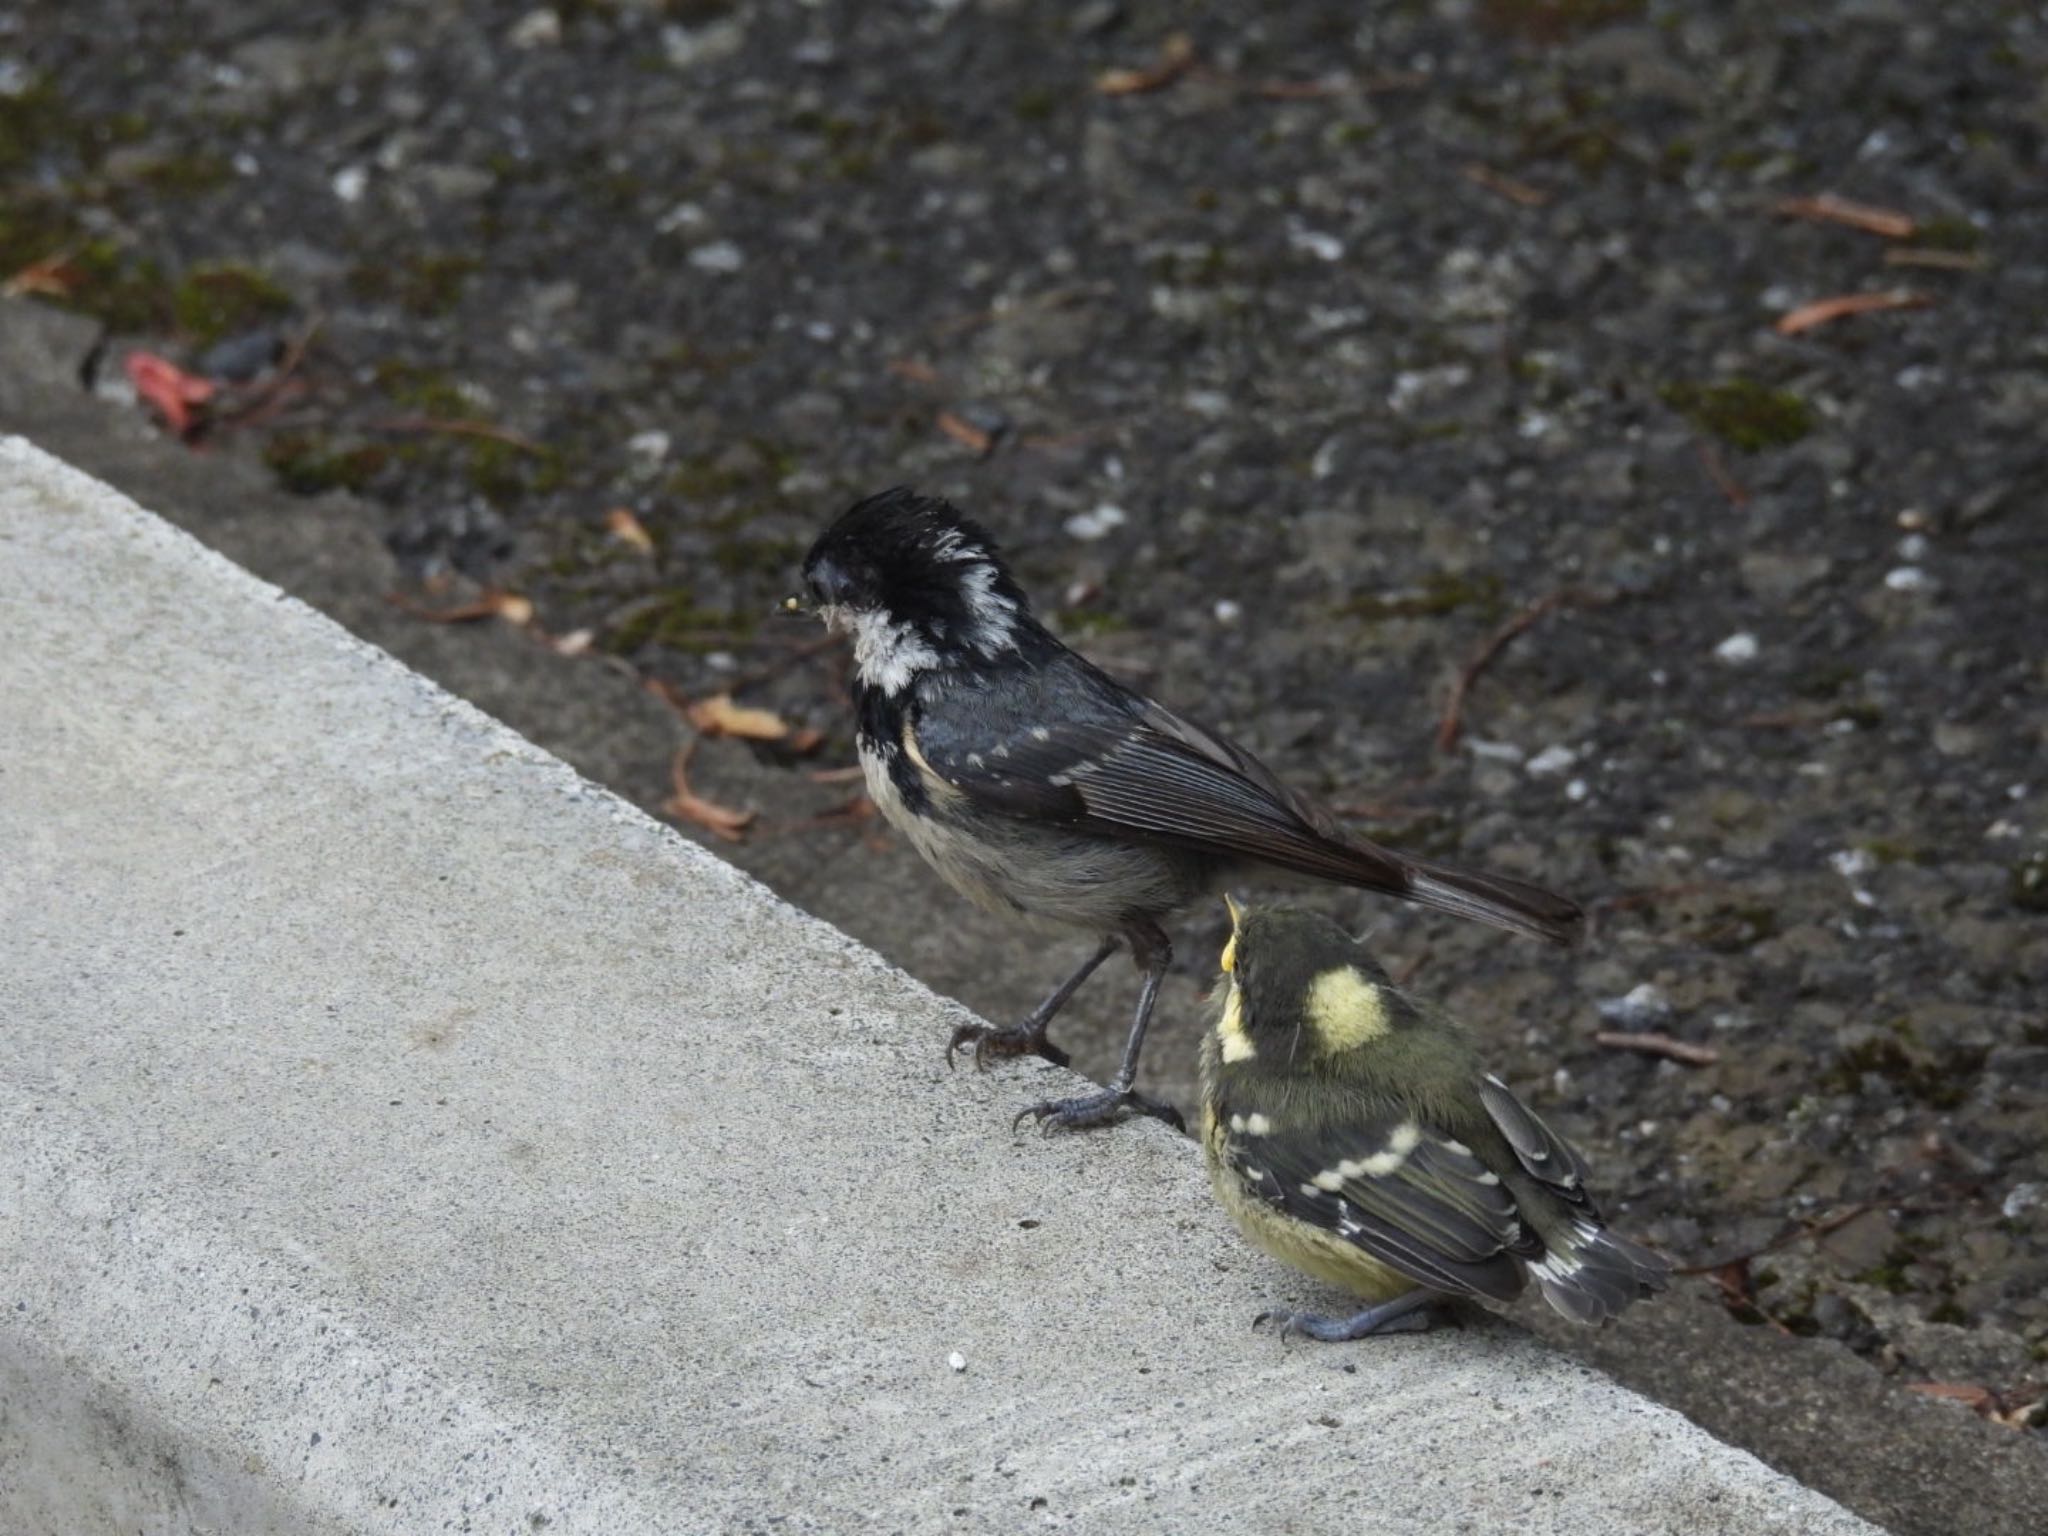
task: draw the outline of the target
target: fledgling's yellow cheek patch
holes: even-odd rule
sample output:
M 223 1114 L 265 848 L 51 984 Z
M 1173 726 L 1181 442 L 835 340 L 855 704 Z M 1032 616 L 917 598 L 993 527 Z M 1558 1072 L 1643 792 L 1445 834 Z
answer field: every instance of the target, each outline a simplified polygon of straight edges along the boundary
M 1221 1043 L 1221 1057 L 1226 1064 L 1252 1059 L 1256 1054 L 1255 1047 L 1244 1025 L 1242 991 L 1233 979 L 1218 1026 Z
M 1325 1051 L 1333 1053 L 1355 1049 L 1388 1033 L 1390 1025 L 1382 989 L 1353 966 L 1334 967 L 1318 976 L 1311 986 L 1307 1002 L 1307 1016 L 1310 1027 Z

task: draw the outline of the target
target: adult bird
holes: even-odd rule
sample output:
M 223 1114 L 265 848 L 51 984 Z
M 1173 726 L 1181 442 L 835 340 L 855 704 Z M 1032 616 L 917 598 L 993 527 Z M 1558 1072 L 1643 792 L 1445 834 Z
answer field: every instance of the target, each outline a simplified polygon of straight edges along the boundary
M 1460 870 L 1380 847 L 1348 833 L 1326 806 L 1284 785 L 1245 748 L 1127 688 L 1060 643 L 1035 617 L 989 534 L 946 502 L 897 487 L 853 504 L 817 539 L 802 567 L 812 609 L 853 643 L 856 744 L 870 795 L 885 817 L 955 890 L 981 906 L 1041 929 L 1077 929 L 1099 937 L 1096 951 L 1015 1027 L 963 1026 L 947 1050 L 973 1042 L 977 1058 L 1032 1053 L 1066 1061 L 1046 1037 L 1051 1019 L 1120 944 L 1128 944 L 1143 980 L 1120 1068 L 1103 1091 L 1039 1103 L 1023 1111 L 1047 1129 L 1096 1127 L 1130 1108 L 1179 1122 L 1179 1115 L 1133 1088 L 1143 1041 L 1173 949 L 1161 920 L 1234 873 L 1260 866 L 1370 890 L 1529 935 L 1568 943 L 1583 918 L 1576 904 L 1519 880 Z

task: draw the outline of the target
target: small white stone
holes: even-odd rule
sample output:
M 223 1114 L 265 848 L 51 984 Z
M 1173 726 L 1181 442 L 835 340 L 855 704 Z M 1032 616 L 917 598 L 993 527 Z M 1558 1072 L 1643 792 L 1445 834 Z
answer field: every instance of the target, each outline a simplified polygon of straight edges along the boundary
M 1546 776 L 1562 773 L 1571 768 L 1578 760 L 1578 754 L 1562 744 L 1552 744 L 1527 762 L 1526 771 L 1533 776 Z
M 261 169 L 260 163 L 256 156 L 244 149 L 235 153 L 231 159 L 231 165 L 236 174 L 245 178 L 250 178 L 259 174 Z
M 529 12 L 514 25 L 508 34 L 508 41 L 514 48 L 529 49 L 560 44 L 562 37 L 562 21 L 555 9 L 543 7 Z
M 1897 592 L 1913 592 L 1926 590 L 1932 584 L 1925 571 L 1917 566 L 1908 565 L 1894 568 L 1884 577 L 1884 585 L 1889 590 Z
M 1751 632 L 1739 632 L 1726 638 L 1715 647 L 1714 654 L 1717 659 L 1729 664 L 1745 664 L 1756 659 L 1760 649 L 1757 637 Z
M 1845 879 L 1854 880 L 1867 874 L 1876 867 L 1876 860 L 1866 849 L 1852 848 L 1837 851 L 1830 856 L 1829 863 L 1834 870 Z
M 1929 542 L 1925 535 L 1917 532 L 1909 534 L 1900 540 L 1897 547 L 1897 553 L 1900 559 L 1909 563 L 1916 562 L 1924 558 L 1929 548 Z
M 1489 740 L 1475 737 L 1466 737 L 1466 748 L 1476 757 L 1487 760 L 1518 764 L 1522 762 L 1526 755 L 1521 747 L 1511 742 Z
M 1302 228 L 1291 230 L 1288 238 L 1290 245 L 1307 251 L 1326 262 L 1335 262 L 1342 258 L 1345 248 L 1342 241 L 1328 233 Z
M 1996 841 L 2018 840 L 2023 834 L 2021 825 L 2001 817 L 1989 826 L 1984 834 L 1987 840 Z
M 2001 1213 L 2008 1220 L 2016 1219 L 2028 1211 L 2048 1203 L 2048 1185 L 2040 1182 L 2025 1182 L 2016 1185 L 2010 1190 L 2001 1205 Z
M 635 434 L 627 442 L 628 451 L 635 457 L 656 465 L 666 459 L 670 451 L 672 443 L 671 434 L 659 429 L 648 429 Z
M 1102 503 L 1090 512 L 1078 514 L 1065 520 L 1064 529 L 1072 538 L 1090 542 L 1099 540 L 1127 522 L 1127 515 L 1122 508 L 1110 503 Z
M 677 204 L 657 221 L 656 230 L 660 233 L 671 233 L 679 229 L 700 227 L 706 222 L 707 216 L 703 208 L 695 202 L 685 201 Z
M 1234 600 L 1226 598 L 1216 600 L 1212 611 L 1216 622 L 1226 626 L 1235 624 L 1242 618 L 1242 605 Z
M 1566 784 L 1565 792 L 1567 799 L 1575 803 L 1582 802 L 1587 799 L 1590 792 L 1589 787 L 1584 779 L 1574 778 Z
M 1647 982 L 1638 985 L 1621 997 L 1602 1000 L 1596 1004 L 1596 1011 L 1603 1021 L 1628 1029 L 1638 1029 L 1668 1020 L 1675 1011 L 1669 999 L 1656 984 Z
M 957 1373 L 965 1372 L 967 1368 L 967 1361 L 962 1353 L 955 1351 L 949 1354 L 948 1363 L 950 1369 Z
M 331 186 L 336 197 L 345 203 L 352 204 L 359 202 L 366 191 L 369 172 L 361 165 L 349 165 L 337 172 L 332 179 Z
M 692 266 L 704 271 L 720 274 L 729 274 L 741 270 L 745 263 L 744 254 L 736 244 L 728 240 L 717 240 L 693 249 L 686 258 Z

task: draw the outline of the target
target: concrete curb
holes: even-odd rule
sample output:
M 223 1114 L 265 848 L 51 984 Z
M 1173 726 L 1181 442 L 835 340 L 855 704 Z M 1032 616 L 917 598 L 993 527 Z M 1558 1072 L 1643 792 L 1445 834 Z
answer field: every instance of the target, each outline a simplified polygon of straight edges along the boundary
M 997 1530 L 1073 1522 L 1088 1530 L 1868 1532 L 1874 1527 L 1503 1324 L 1355 1348 L 1285 1348 L 1245 1326 L 1260 1305 L 1312 1294 L 1239 1246 L 1208 1202 L 1192 1145 L 1152 1125 L 1052 1142 L 1007 1133 L 1030 1071 L 948 1074 L 936 1058 L 959 1010 L 326 620 L 18 439 L 0 440 L 0 921 L 0 1116 L 25 1133 L 0 1139 L 0 1526 L 11 1532 Z

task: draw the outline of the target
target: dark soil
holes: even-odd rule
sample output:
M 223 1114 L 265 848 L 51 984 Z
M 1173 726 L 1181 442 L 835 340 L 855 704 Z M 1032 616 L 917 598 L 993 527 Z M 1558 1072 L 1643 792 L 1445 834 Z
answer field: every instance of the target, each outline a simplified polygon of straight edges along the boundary
M 216 463 L 260 462 L 314 525 L 367 516 L 418 603 L 446 608 L 498 588 L 532 600 L 531 660 L 489 704 L 631 797 L 658 806 L 681 722 L 618 680 L 661 679 L 692 699 L 727 688 L 827 737 L 814 755 L 712 741 L 694 764 L 702 792 L 764 813 L 728 854 L 941 987 L 998 1016 L 1019 1014 L 1068 961 L 956 907 L 903 849 L 836 811 L 858 787 L 808 776 L 852 760 L 837 659 L 770 615 L 810 534 L 855 494 L 904 480 L 955 497 L 995 528 L 1064 635 L 1170 702 L 1225 725 L 1377 837 L 1551 883 L 1595 907 L 1593 941 L 1569 955 L 1327 892 L 1304 897 L 1381 933 L 1389 960 L 1488 1037 L 1501 1071 L 1583 1145 L 1622 1225 L 1715 1275 L 1672 1306 L 1726 1308 L 1770 1354 L 1821 1339 L 2038 1440 L 2048 1362 L 2048 678 L 2040 597 L 2048 570 L 2048 24 L 2035 6 L 1491 0 L 1359 5 L 613 3 L 330 6 L 99 0 L 0 7 L 0 275 L 107 325 L 87 382 L 138 414 L 120 360 L 135 345 L 224 374 L 288 360 L 215 407 L 200 446 Z M 1727 1348 L 1625 1327 L 1581 1347 L 1711 1422 Z M 1185 1105 L 1221 909 L 1192 915 L 1147 1079 Z M 1116 972 L 1085 994 L 1063 1034 L 1086 1070 L 1110 1069 L 1132 989 Z M 1554 603 L 1472 681 L 1455 746 L 1437 744 L 1454 677 L 1493 631 L 1539 600 Z M 1809 301 L 1878 289 L 1926 300 L 1781 336 L 1772 322 Z M 1890 235 L 1775 211 L 1826 192 L 1908 215 Z M 1195 65 L 1153 91 L 1103 93 L 1103 71 L 1151 69 L 1184 26 Z M 1599 1030 L 1654 1031 L 1719 1054 L 1701 1067 L 1598 1044 Z M 1745 1439 L 1827 1487 L 1823 1447 Z M 1942 1512 L 1871 1496 L 1858 1507 L 1917 1530 Z M 438 630 L 435 646 L 502 645 L 503 635 Z M 652 552 L 607 529 L 629 509 Z

